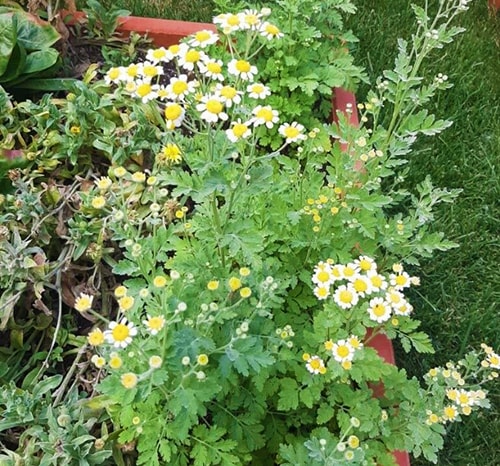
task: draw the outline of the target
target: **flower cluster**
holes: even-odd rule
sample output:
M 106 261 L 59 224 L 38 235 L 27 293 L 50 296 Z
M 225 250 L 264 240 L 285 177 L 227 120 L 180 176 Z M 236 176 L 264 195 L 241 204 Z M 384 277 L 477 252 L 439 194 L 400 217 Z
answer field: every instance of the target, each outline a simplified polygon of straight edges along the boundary
M 335 264 L 330 260 L 318 263 L 315 268 L 312 280 L 315 286 L 314 293 L 319 300 L 325 300 L 332 296 L 335 303 L 342 309 L 351 309 L 363 299 L 368 302 L 367 312 L 371 320 L 380 324 L 388 321 L 391 317 L 408 316 L 412 313 L 413 308 L 402 292 L 406 288 L 419 282 L 418 277 L 410 277 L 400 264 L 393 264 L 393 272 L 388 275 L 381 274 L 377 269 L 377 265 L 371 257 L 361 256 L 356 260 L 347 264 Z
M 148 50 L 145 62 L 132 64 L 126 67 L 116 67 L 109 69 L 104 78 L 106 83 L 117 85 L 127 93 L 145 103 L 156 101 L 163 114 L 166 128 L 172 130 L 184 127 L 190 130 L 196 127 L 219 125 L 223 126 L 227 138 L 233 143 L 250 138 L 259 125 L 270 129 L 279 123 L 279 112 L 268 105 L 261 105 L 254 102 L 264 100 L 272 94 L 269 87 L 255 80 L 259 70 L 245 55 L 239 56 L 229 40 L 230 53 L 218 46 L 224 37 L 210 30 L 202 30 L 186 38 L 184 43 Z M 222 29 L 223 35 L 241 32 L 248 35 L 250 43 L 258 39 L 273 40 L 283 36 L 278 27 L 264 20 L 268 13 L 265 9 L 259 11 L 249 10 L 236 14 L 225 14 L 217 16 L 213 21 Z M 284 122 L 278 128 L 278 132 L 284 139 L 284 144 L 301 142 L 307 138 L 304 126 L 296 122 Z M 167 145 L 159 156 L 172 163 L 179 163 L 181 149 Z M 176 68 L 178 74 L 167 79 L 166 65 Z M 215 53 L 209 55 L 211 47 Z

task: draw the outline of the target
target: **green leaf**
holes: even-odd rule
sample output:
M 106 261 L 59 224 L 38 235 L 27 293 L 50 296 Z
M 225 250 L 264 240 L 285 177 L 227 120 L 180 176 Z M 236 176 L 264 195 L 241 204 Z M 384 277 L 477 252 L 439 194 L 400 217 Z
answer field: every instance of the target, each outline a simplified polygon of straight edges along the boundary
M 60 35 L 54 27 L 47 23 L 45 23 L 35 16 L 25 12 L 13 14 L 17 21 L 17 40 L 24 46 L 27 51 L 35 51 L 48 49 L 56 42 L 60 39 Z
M 413 346 L 417 352 L 422 353 L 434 353 L 435 351 L 432 345 L 432 343 L 429 337 L 426 333 L 422 332 L 417 332 L 407 335 Z
M 113 273 L 114 273 L 118 275 L 134 275 L 139 269 L 136 263 L 126 259 L 121 259 L 113 268 Z
M 4 74 L 7 69 L 10 57 L 15 46 L 16 42 L 16 34 L 15 21 L 12 14 L 8 13 L 2 13 L 0 16 L 0 77 Z
M 36 79 L 32 79 L 30 78 L 16 85 L 16 87 L 27 89 L 37 90 L 44 91 L 56 91 L 71 90 L 74 84 L 77 80 L 70 78 L 56 78 Z
M 44 50 L 36 51 L 32 52 L 27 55 L 25 65 L 23 69 L 23 74 L 30 74 L 39 72 L 47 69 L 54 65 L 57 61 L 59 57 L 59 52 L 54 49 L 50 48 Z
M 322 403 L 318 409 L 317 412 L 317 423 L 320 424 L 324 424 L 334 417 L 335 411 L 333 407 L 332 406 L 328 404 Z
M 299 401 L 298 396 L 299 392 L 298 385 L 296 380 L 288 377 L 284 377 L 286 378 L 281 379 L 281 389 L 279 393 L 278 405 L 278 409 L 284 411 L 288 411 L 292 409 L 296 409 Z
M 18 43 L 16 43 L 13 50 L 9 60 L 7 68 L 3 74 L 3 76 L 0 72 L 0 83 L 7 83 L 12 80 L 16 79 L 22 71 L 25 65 L 26 59 L 26 52 L 24 48 Z

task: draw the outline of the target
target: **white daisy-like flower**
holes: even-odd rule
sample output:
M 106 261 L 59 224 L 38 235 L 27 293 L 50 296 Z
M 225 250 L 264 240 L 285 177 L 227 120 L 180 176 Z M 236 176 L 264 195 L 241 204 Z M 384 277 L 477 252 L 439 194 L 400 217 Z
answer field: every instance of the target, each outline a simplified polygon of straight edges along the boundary
M 362 349 L 364 345 L 363 344 L 357 336 L 353 335 L 352 335 L 347 339 L 347 343 L 351 346 L 356 350 Z
M 392 286 L 397 290 L 401 290 L 403 289 L 411 286 L 411 278 L 407 272 L 402 271 L 401 273 L 395 274 L 390 274 L 389 278 L 391 286 Z
M 143 63 L 140 71 L 141 77 L 142 75 L 144 79 L 146 79 L 150 80 L 158 76 L 161 76 L 164 72 L 163 67 L 159 65 L 147 61 Z
M 291 143 L 296 142 L 307 139 L 307 136 L 303 132 L 304 126 L 296 122 L 292 122 L 292 124 L 286 123 L 282 124 L 279 128 L 279 133 L 286 139 L 286 143 Z
M 79 312 L 84 312 L 88 311 L 92 309 L 93 297 L 92 295 L 82 293 L 75 299 L 74 308 Z
M 316 375 L 319 374 L 323 374 L 326 372 L 326 368 L 324 364 L 324 361 L 318 356 L 315 355 L 308 358 L 306 364 L 306 369 L 311 373 Z
M 241 99 L 242 91 L 238 91 L 235 87 L 218 83 L 215 88 L 214 93 L 217 95 L 227 108 L 231 108 L 233 104 L 237 105 L 241 103 Z
M 253 84 L 248 85 L 246 90 L 249 96 L 250 97 L 256 99 L 264 99 L 271 94 L 269 87 L 266 86 L 260 83 L 251 83 Z
M 138 63 L 133 63 L 124 68 L 123 73 L 124 79 L 127 81 L 134 81 L 139 78 L 142 74 L 142 64 Z
M 168 100 L 169 98 L 169 93 L 164 85 L 160 84 L 157 91 L 157 98 L 163 101 Z
M 163 328 L 165 324 L 165 318 L 162 316 L 152 316 L 148 314 L 147 315 L 147 319 L 142 321 L 142 322 L 146 327 L 148 331 L 151 335 L 157 335 Z
M 157 92 L 159 88 L 159 85 L 154 84 L 153 85 L 149 79 L 137 79 L 135 83 L 136 87 L 134 93 L 136 97 L 140 98 L 143 103 L 147 103 L 148 101 L 153 100 L 157 98 Z
M 375 261 L 371 258 L 367 256 L 361 256 L 353 262 L 355 265 L 361 272 L 366 273 L 377 270 L 377 265 Z
M 200 62 L 199 66 L 200 72 L 211 79 L 220 81 L 224 81 L 225 77 L 222 73 L 223 65 L 223 61 L 215 59 L 207 59 L 206 61 Z
M 165 106 L 164 113 L 166 120 L 166 124 L 168 129 L 173 129 L 177 127 L 180 127 L 184 118 L 185 112 L 183 107 L 177 103 L 169 103 Z
M 110 188 L 112 184 L 112 180 L 108 177 L 107 176 L 105 177 L 101 177 L 96 180 L 95 181 L 96 186 L 99 190 L 104 191 L 105 191 Z
M 344 279 L 343 272 L 343 265 L 341 264 L 336 264 L 332 266 L 331 271 L 332 274 L 335 280 L 335 281 L 342 280 Z
M 232 59 L 228 65 L 228 71 L 229 73 L 238 77 L 245 81 L 253 81 L 254 77 L 258 72 L 258 70 L 256 66 L 245 60 Z
M 117 348 L 124 348 L 128 346 L 132 341 L 132 337 L 137 336 L 137 329 L 132 322 L 128 322 L 126 318 L 124 318 L 119 322 L 114 321 L 109 324 L 109 329 L 104 332 L 107 342 Z
M 124 68 L 122 67 L 111 67 L 106 73 L 104 77 L 106 84 L 115 83 L 115 84 L 125 79 L 124 72 Z
M 242 23 L 241 28 L 244 30 L 258 30 L 261 26 L 261 14 L 259 11 L 252 9 L 248 9 L 239 14 L 242 19 Z
M 412 313 L 413 309 L 413 306 L 405 299 L 401 300 L 397 305 L 393 305 L 392 307 L 395 314 L 398 315 L 404 316 L 408 316 Z
M 167 49 L 167 60 L 170 61 L 185 53 L 189 48 L 189 47 L 186 43 L 182 43 L 180 44 L 176 44 L 170 45 Z
M 229 13 L 227 14 L 221 14 L 213 18 L 213 23 L 220 26 L 224 33 L 225 34 L 229 34 L 236 31 L 243 29 L 243 18 L 241 14 L 235 14 Z
M 264 125 L 268 128 L 271 129 L 275 124 L 279 122 L 279 111 L 275 110 L 270 106 L 261 106 L 259 105 L 252 110 L 253 117 L 251 122 L 256 126 Z
M 215 44 L 219 39 L 218 35 L 212 31 L 208 30 L 200 30 L 190 36 L 189 37 L 187 42 L 189 46 L 195 47 L 199 47 L 203 48 L 207 47 L 212 44 Z
M 392 309 L 389 303 L 382 298 L 377 297 L 370 300 L 368 310 L 369 315 L 370 319 L 379 323 L 383 323 L 390 319 L 391 315 Z
M 351 283 L 339 286 L 335 291 L 333 298 L 337 305 L 344 309 L 349 309 L 356 305 L 359 300 L 359 296 L 354 288 Z
M 251 134 L 250 123 L 246 122 L 241 122 L 241 119 L 239 119 L 235 122 L 232 122 L 231 127 L 226 130 L 226 134 L 229 140 L 233 142 L 236 142 L 242 139 L 248 138 Z
M 332 273 L 332 269 L 331 265 L 325 262 L 320 262 L 315 268 L 314 273 L 312 277 L 312 282 L 319 286 L 323 286 L 327 287 L 331 285 L 335 282 L 335 277 Z
M 380 274 L 376 271 L 370 271 L 366 273 L 371 283 L 373 292 L 378 292 L 387 289 L 388 285 L 386 280 L 384 276 Z
M 344 340 L 340 340 L 333 344 L 332 349 L 332 355 L 335 360 L 341 363 L 345 361 L 352 361 L 354 356 L 355 350 L 348 341 Z
M 319 299 L 317 300 L 323 300 L 327 299 L 330 295 L 330 287 L 327 285 L 319 285 L 315 287 L 313 291 L 314 295 Z
M 343 278 L 348 280 L 351 281 L 357 277 L 359 272 L 358 266 L 356 264 L 352 263 L 347 263 L 349 264 L 345 264 L 342 268 L 342 274 Z
M 357 274 L 351 281 L 352 284 L 357 293 L 362 297 L 365 297 L 373 292 L 373 288 L 371 282 L 369 278 L 361 274 Z
M 150 62 L 155 64 L 157 63 L 166 62 L 170 61 L 169 54 L 166 48 L 162 47 L 158 47 L 160 48 L 153 49 L 149 49 L 146 54 L 146 60 Z
M 403 294 L 399 291 L 398 291 L 393 288 L 388 288 L 390 289 L 386 292 L 385 299 L 391 306 L 395 307 L 404 302 L 405 302 L 405 298 Z
M 200 103 L 196 105 L 196 109 L 201 112 L 201 118 L 205 121 L 212 123 L 216 123 L 220 120 L 225 121 L 228 119 L 228 115 L 224 111 L 224 105 L 220 98 L 217 94 L 203 96 Z
M 195 65 L 199 66 L 200 63 L 207 60 L 207 57 L 205 53 L 201 51 L 194 49 L 190 48 L 179 54 L 177 61 L 180 66 L 185 69 L 189 71 L 193 71 Z
M 273 24 L 268 22 L 265 22 L 260 25 L 259 31 L 260 35 L 264 37 L 269 40 L 277 39 L 283 37 L 284 35 L 277 26 Z
M 187 75 L 182 74 L 177 77 L 170 78 L 170 83 L 167 85 L 166 90 L 168 97 L 172 100 L 183 100 L 189 94 L 195 92 L 196 88 L 199 84 L 197 81 L 193 80 L 189 81 Z

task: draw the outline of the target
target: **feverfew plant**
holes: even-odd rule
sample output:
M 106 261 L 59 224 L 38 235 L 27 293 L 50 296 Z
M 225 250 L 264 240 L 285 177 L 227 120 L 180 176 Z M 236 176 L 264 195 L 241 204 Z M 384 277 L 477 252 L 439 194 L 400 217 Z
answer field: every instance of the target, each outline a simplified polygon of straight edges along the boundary
M 405 293 L 420 281 L 411 271 L 421 257 L 454 244 L 428 230 L 436 203 L 453 201 L 457 193 L 434 188 L 428 179 L 413 194 L 398 187 L 405 175 L 399 167 L 419 134 L 435 135 L 448 126 L 422 108 L 439 89 L 449 86 L 443 76 L 428 83 L 417 74 L 421 60 L 460 31 L 448 24 L 467 2 L 441 1 L 435 21 L 415 6 L 419 24 L 411 50 L 401 41 L 395 71 L 387 71 L 365 103 L 360 104 L 361 126 L 348 125 L 349 108 L 336 116 L 336 123 L 308 126 L 274 104 L 275 82 L 262 78 L 258 57 L 288 36 L 268 8 L 251 8 L 214 17 L 219 32 L 201 31 L 172 46 L 147 50 L 144 61 L 108 68 L 100 80 L 94 68 L 63 102 L 47 100 L 48 118 L 26 104 L 18 110 L 47 135 L 47 142 L 29 142 L 32 173 L 10 172 L 16 194 L 3 197 L 0 216 L 12 230 L 2 233 L 0 263 L 6 272 L 0 280 L 10 288 L 0 299 L 8 308 L 1 326 L 6 326 L 25 289 L 33 285 L 41 309 L 57 305 L 61 322 L 63 305 L 74 309 L 75 325 L 85 329 L 85 336 L 68 337 L 75 359 L 59 357 L 71 367 L 63 380 L 57 379 L 56 403 L 73 400 L 75 386 L 80 390 L 79 405 L 89 411 L 93 427 L 97 418 L 103 421 L 84 444 L 104 464 L 124 463 L 194 465 L 296 465 L 395 464 L 391 451 L 400 448 L 435 461 L 447 425 L 489 404 L 484 384 L 498 376 L 499 356 L 485 344 L 483 357 L 473 351 L 464 360 L 431 370 L 422 384 L 383 360 L 370 343 L 381 336 L 400 340 L 405 351 L 433 352 L 429 337 L 419 329 L 418 313 Z M 21 424 L 9 402 L 0 404 L 0 409 Z M 56 359 L 56 336 L 43 366 Z M 41 233 L 37 244 L 25 225 L 34 225 Z M 29 376 L 35 383 L 44 371 L 43 367 Z M 36 446 L 36 429 L 25 435 Z M 65 245 L 58 251 L 53 235 Z M 96 110 L 83 103 L 96 102 Z

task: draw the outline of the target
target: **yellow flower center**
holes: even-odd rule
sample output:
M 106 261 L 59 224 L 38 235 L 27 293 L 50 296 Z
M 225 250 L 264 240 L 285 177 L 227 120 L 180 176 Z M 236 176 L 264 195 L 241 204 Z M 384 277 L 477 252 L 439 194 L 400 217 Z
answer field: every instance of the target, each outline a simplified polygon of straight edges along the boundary
M 211 99 L 206 102 L 206 107 L 207 111 L 214 114 L 218 114 L 222 112 L 223 108 L 223 107 L 222 103 L 217 100 Z
M 235 291 L 241 288 L 242 284 L 240 279 L 236 277 L 231 277 L 229 280 L 229 286 L 232 291 Z
M 310 367 L 314 370 L 319 370 L 321 366 L 321 361 L 318 359 L 314 359 L 310 361 Z
M 245 17 L 245 21 L 247 24 L 252 26 L 253 25 L 258 24 L 259 20 L 259 19 L 256 15 L 252 14 L 247 14 Z
M 337 352 L 338 356 L 343 357 L 341 358 L 347 357 L 350 353 L 350 349 L 345 345 L 340 345 L 339 347 L 338 345 Z
M 182 108 L 180 105 L 176 104 L 172 104 L 165 108 L 165 116 L 167 120 L 177 120 L 182 114 Z
M 126 373 L 121 376 L 121 382 L 124 387 L 128 389 L 134 388 L 136 386 L 138 379 L 136 375 L 132 373 Z
M 400 286 L 401 286 L 405 285 L 407 281 L 406 277 L 402 275 L 397 275 L 395 279 L 395 283 Z
M 234 98 L 237 94 L 237 90 L 234 88 L 230 86 L 224 86 L 220 91 L 221 96 L 225 97 L 226 99 L 230 99 Z
M 286 138 L 288 138 L 292 139 L 296 137 L 300 134 L 300 130 L 298 128 L 290 126 L 291 127 L 286 127 L 284 130 L 284 134 Z
M 330 275 L 329 273 L 325 271 L 322 271 L 318 273 L 317 276 L 318 281 L 323 282 L 323 283 L 329 281 L 330 277 Z
M 238 16 L 233 14 L 227 17 L 227 24 L 231 26 L 236 26 L 240 24 L 240 20 Z
M 179 44 L 175 44 L 168 47 L 169 52 L 171 52 L 173 54 L 177 54 L 179 52 L 180 48 Z
M 126 340 L 130 335 L 130 331 L 127 325 L 126 325 L 119 323 L 112 330 L 112 334 L 114 341 L 121 342 Z
M 367 289 L 368 288 L 366 283 L 365 281 L 361 279 L 358 279 L 354 281 L 353 285 L 356 291 L 359 292 L 365 292 Z
M 152 86 L 148 83 L 143 83 L 139 85 L 136 90 L 137 93 L 140 97 L 144 97 L 150 94 L 152 90 Z
M 352 301 L 353 297 L 352 293 L 348 290 L 342 290 L 339 294 L 339 300 L 344 303 L 349 303 Z
M 259 94 L 263 92 L 264 91 L 264 87 L 262 85 L 258 84 L 254 84 L 251 89 L 252 92 L 255 93 Z
M 465 405 L 469 403 L 470 400 L 468 395 L 465 393 L 461 393 L 458 400 L 460 404 L 461 404 Z
M 195 38 L 199 43 L 204 42 L 210 39 L 211 38 L 211 34 L 207 31 L 200 31 L 195 34 Z
M 214 73 L 220 73 L 221 71 L 221 66 L 216 62 L 210 62 L 207 64 L 207 68 L 209 72 Z
M 138 65 L 134 64 L 132 64 L 127 67 L 127 72 L 128 76 L 132 77 L 136 77 L 137 76 L 139 72 L 139 68 Z
M 155 59 L 159 60 L 165 57 L 166 53 L 163 49 L 157 49 L 153 51 L 152 55 Z
M 378 317 L 380 317 L 384 315 L 386 311 L 386 309 L 384 305 L 382 304 L 377 304 L 372 309 L 374 314 Z
M 174 94 L 179 95 L 183 94 L 188 88 L 188 84 L 184 81 L 176 81 L 172 86 L 172 90 Z
M 344 276 L 347 277 L 351 277 L 356 273 L 354 269 L 350 267 L 346 266 L 345 268 L 344 266 Z
M 143 69 L 143 73 L 144 75 L 149 77 L 153 77 L 158 75 L 158 71 L 156 67 L 157 66 L 149 65 L 145 65 Z
M 164 325 L 164 319 L 160 316 L 154 316 L 156 317 L 151 317 L 148 321 L 148 327 L 152 330 L 156 330 L 158 331 L 162 329 Z
M 194 63 L 200 60 L 200 53 L 196 50 L 190 50 L 186 53 L 185 57 L 185 61 L 190 63 Z
M 371 281 L 374 286 L 378 288 L 382 286 L 383 282 L 381 277 L 379 275 L 375 275 L 371 277 Z
M 328 289 L 324 287 L 318 287 L 316 291 L 317 295 L 322 298 L 324 298 L 328 296 Z
M 359 262 L 359 267 L 360 265 L 361 270 L 366 271 L 370 270 L 371 268 L 371 262 L 365 259 L 361 259 Z
M 239 123 L 238 123 L 233 126 L 233 132 L 235 136 L 239 138 L 243 136 L 248 130 L 248 128 L 245 124 Z
M 279 28 L 272 24 L 267 24 L 265 28 L 266 33 L 274 36 L 278 35 L 280 32 Z
M 120 72 L 119 68 L 113 67 L 108 72 L 108 77 L 113 80 L 117 79 L 119 76 Z
M 120 357 L 116 356 L 113 357 L 112 356 L 109 362 L 109 366 L 113 369 L 117 369 L 121 367 L 122 365 L 122 360 Z
M 241 73 L 246 73 L 250 71 L 251 67 L 250 63 L 248 61 L 242 60 L 238 60 L 235 65 L 235 68 Z
M 256 117 L 265 121 L 268 122 L 272 121 L 274 116 L 272 110 L 268 108 L 262 108 L 256 113 Z

